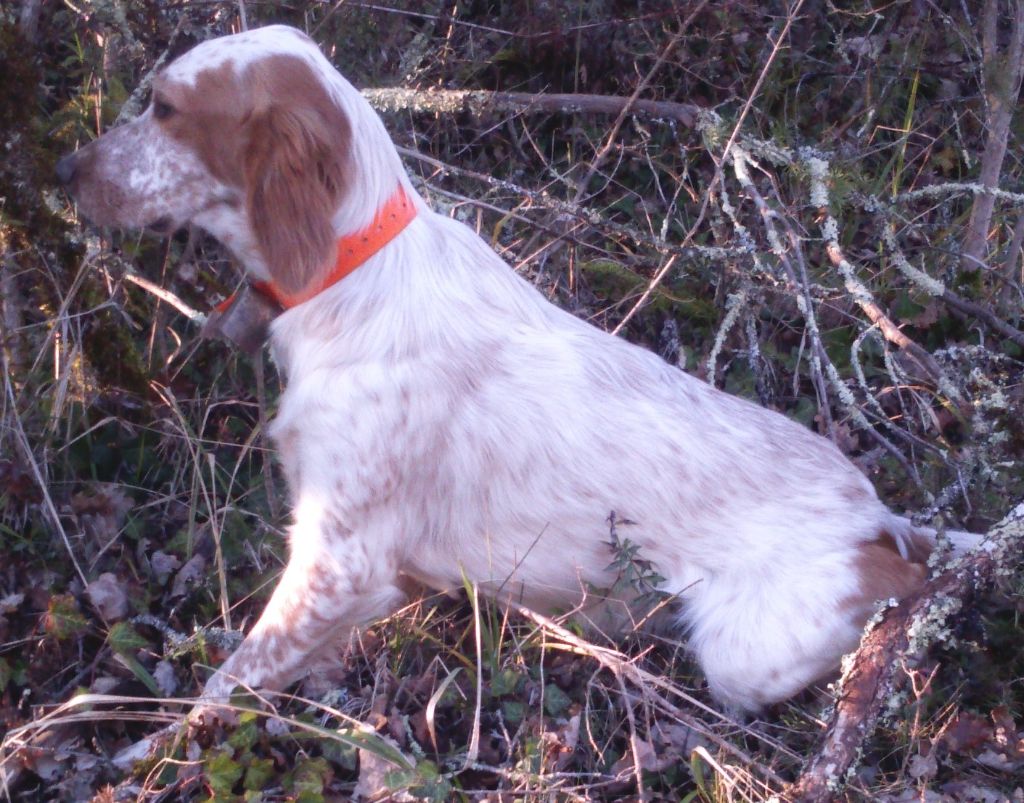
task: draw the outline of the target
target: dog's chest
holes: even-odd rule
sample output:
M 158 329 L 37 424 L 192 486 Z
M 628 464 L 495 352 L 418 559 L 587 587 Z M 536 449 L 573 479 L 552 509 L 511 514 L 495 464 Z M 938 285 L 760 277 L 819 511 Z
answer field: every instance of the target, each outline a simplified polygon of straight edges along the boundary
M 330 501 L 330 506 L 347 520 L 404 501 L 411 489 L 430 492 L 410 477 L 422 475 L 425 466 L 432 465 L 444 449 L 444 438 L 437 421 L 444 419 L 444 403 L 437 393 L 430 393 L 429 378 L 418 374 L 407 364 L 368 363 L 355 366 L 328 368 L 319 367 L 292 373 L 270 431 L 295 502 L 310 494 Z

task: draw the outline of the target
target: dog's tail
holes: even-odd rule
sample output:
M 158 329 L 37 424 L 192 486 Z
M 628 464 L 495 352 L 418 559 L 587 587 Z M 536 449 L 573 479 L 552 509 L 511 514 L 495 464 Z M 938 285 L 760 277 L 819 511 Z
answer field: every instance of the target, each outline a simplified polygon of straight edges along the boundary
M 915 525 L 908 518 L 893 514 L 889 526 L 889 533 L 895 541 L 897 550 L 903 558 L 913 563 L 925 563 L 941 541 L 949 542 L 953 556 L 958 556 L 968 552 L 983 541 L 984 535 L 949 529 L 944 530 L 941 535 L 933 528 Z

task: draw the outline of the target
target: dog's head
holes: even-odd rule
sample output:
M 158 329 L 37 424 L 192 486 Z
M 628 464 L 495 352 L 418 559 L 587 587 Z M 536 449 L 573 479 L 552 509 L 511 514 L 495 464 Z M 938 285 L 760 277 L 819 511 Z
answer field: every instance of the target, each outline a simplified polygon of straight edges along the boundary
M 150 107 L 134 121 L 114 129 L 59 162 L 57 176 L 77 201 L 81 213 L 94 224 L 149 229 L 167 233 L 191 223 L 201 226 L 230 248 L 260 278 L 271 279 L 288 293 L 306 287 L 331 260 L 336 238 L 336 218 L 353 181 L 352 117 L 360 102 L 357 92 L 332 68 L 309 37 L 292 28 L 274 26 L 204 42 L 174 61 L 154 79 Z

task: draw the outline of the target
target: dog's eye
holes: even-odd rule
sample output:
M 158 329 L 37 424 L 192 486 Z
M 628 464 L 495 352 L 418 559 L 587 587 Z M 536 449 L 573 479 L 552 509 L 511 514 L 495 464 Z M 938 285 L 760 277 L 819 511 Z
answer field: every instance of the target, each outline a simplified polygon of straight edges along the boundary
M 161 99 L 155 98 L 153 101 L 153 109 L 154 117 L 159 120 L 165 120 L 172 116 L 176 111 L 172 105 Z

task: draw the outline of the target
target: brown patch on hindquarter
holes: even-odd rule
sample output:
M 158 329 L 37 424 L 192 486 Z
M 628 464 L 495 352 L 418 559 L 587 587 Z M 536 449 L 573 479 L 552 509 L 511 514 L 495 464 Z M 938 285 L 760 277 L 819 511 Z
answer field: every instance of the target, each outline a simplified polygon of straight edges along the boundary
M 854 563 L 858 586 L 857 592 L 840 601 L 839 610 L 845 616 L 862 622 L 872 613 L 878 600 L 893 598 L 900 599 L 919 589 L 927 578 L 928 570 L 924 563 L 903 558 L 899 552 L 896 540 L 891 533 L 883 530 L 875 540 L 861 544 L 858 548 Z M 924 536 L 911 537 L 911 554 L 915 559 L 923 545 Z M 923 555 L 925 560 L 931 549 Z

